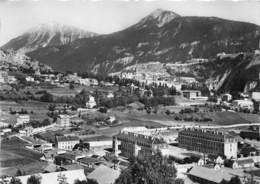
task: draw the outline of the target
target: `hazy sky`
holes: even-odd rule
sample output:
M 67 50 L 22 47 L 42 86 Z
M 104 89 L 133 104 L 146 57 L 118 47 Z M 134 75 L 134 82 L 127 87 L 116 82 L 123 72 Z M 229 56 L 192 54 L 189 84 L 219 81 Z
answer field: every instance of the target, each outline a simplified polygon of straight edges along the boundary
M 109 33 L 120 30 L 135 23 L 154 10 L 158 8 L 167 10 L 171 10 L 182 16 L 188 16 L 192 15 L 197 16 L 215 16 L 228 19 L 251 22 L 260 25 L 260 0 L 244 0 L 240 1 L 222 0 L 218 0 L 214 1 L 210 0 L 167 0 L 169 1 L 163 0 L 158 1 L 154 0 L 145 1 L 135 0 L 131 1 L 108 0 L 99 1 L 101 0 L 92 1 L 88 0 L 0 0 L 0 18 L 1 22 L 0 33 L 0 46 L 9 40 L 19 35 L 38 24 L 52 22 L 57 22 L 75 26 L 90 31 L 98 33 Z

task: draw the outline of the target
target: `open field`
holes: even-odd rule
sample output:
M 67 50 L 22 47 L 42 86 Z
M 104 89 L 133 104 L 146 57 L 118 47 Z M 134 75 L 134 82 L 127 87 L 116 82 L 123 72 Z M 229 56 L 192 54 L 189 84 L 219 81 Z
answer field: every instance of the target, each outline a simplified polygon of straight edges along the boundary
M 36 162 L 38 162 L 39 159 L 42 155 L 40 153 L 34 152 L 25 148 L 25 145 L 27 145 L 27 143 L 23 141 L 16 137 L 13 137 L 9 139 L 5 139 L 1 140 L 1 148 L 0 152 L 1 160 L 1 167 L 18 167 L 22 166 Z
M 217 112 L 215 113 L 209 113 L 209 115 L 213 120 L 215 124 L 222 125 L 242 124 L 247 123 L 259 122 L 259 115 L 257 114 L 238 113 L 234 112 Z
M 97 90 L 102 92 L 115 91 L 119 88 L 117 87 L 108 87 L 92 86 L 75 86 L 75 88 L 74 89 L 70 89 L 67 85 L 67 87 L 60 87 L 46 88 L 42 88 L 42 90 L 46 90 L 47 91 L 51 94 L 55 96 L 74 96 L 80 92 L 84 89 L 88 91 L 92 91 L 93 92 Z
M 47 118 L 48 106 L 50 104 L 46 103 L 33 101 L 23 101 L 18 103 L 10 101 L 1 101 L 0 104 L 1 115 L 1 119 L 0 121 L 12 124 L 14 124 L 16 123 L 17 115 L 13 114 L 11 114 L 10 115 L 9 110 L 11 107 L 12 111 L 19 111 L 22 109 L 26 110 L 29 114 L 31 119 L 33 120 L 37 120 L 41 121 L 46 118 Z M 31 114 L 31 111 L 33 111 L 33 114 Z

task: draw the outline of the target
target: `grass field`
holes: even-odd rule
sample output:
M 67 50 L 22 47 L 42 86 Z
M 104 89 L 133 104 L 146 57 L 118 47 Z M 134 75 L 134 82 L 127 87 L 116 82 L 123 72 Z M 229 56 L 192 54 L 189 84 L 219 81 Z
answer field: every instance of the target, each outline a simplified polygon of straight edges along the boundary
M 25 148 L 25 145 L 27 145 L 27 143 L 23 141 L 16 137 L 11 137 L 13 138 L 5 139 L 1 140 L 1 148 L 0 152 L 1 160 L 1 167 L 11 167 L 19 165 L 24 165 L 32 163 L 39 160 L 39 159 L 42 155 L 42 154 L 35 152 L 32 151 Z
M 4 122 L 12 124 L 14 124 L 16 123 L 17 115 L 13 114 L 10 114 L 9 111 L 10 107 L 13 111 L 19 111 L 22 109 L 26 110 L 29 113 L 30 117 L 31 118 L 29 119 L 42 121 L 43 119 L 47 118 L 48 106 L 50 104 L 46 103 L 33 101 L 22 101 L 18 103 L 9 101 L 2 101 L 0 102 L 1 116 L 1 121 Z M 31 114 L 31 111 L 33 111 L 33 114 Z
M 75 88 L 73 89 L 68 88 L 70 87 L 56 87 L 44 89 L 46 90 L 51 94 L 55 96 L 74 96 L 80 92 L 84 89 L 88 91 L 92 91 L 93 92 L 97 90 L 103 92 L 111 91 L 115 91 L 118 90 L 118 87 L 108 87 L 92 86 L 75 86 Z
M 13 137 L 9 139 L 5 139 L 1 140 L 0 159 L 1 166 L 0 169 L 0 174 L 3 175 L 11 175 L 9 176 L 15 175 L 16 171 L 19 169 L 27 174 L 31 174 L 39 172 L 42 172 L 44 167 L 46 167 L 46 163 L 39 161 L 39 159 L 42 155 L 42 154 L 26 149 L 25 146 L 27 143 L 23 141 L 16 137 Z

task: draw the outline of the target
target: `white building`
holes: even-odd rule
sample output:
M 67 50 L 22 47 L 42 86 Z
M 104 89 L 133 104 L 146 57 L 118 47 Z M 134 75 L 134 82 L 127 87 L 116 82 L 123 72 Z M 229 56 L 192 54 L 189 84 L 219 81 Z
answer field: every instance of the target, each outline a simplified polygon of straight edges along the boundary
M 56 144 L 57 148 L 67 150 L 71 150 L 73 149 L 75 145 L 79 143 L 79 138 L 76 136 L 56 136 Z
M 109 92 L 107 95 L 107 98 L 114 98 L 114 96 L 113 92 Z
M 5 71 L 0 71 L 0 83 L 4 83 L 8 82 L 8 73 Z
M 222 98 L 223 101 L 227 101 L 228 102 L 232 100 L 232 95 L 228 93 L 227 93 L 223 95 Z
M 70 116 L 66 114 L 62 115 L 59 115 L 57 119 L 57 125 L 64 127 L 69 127 L 70 125 Z
M 25 124 L 29 123 L 30 119 L 30 116 L 28 115 L 19 115 L 17 119 L 17 121 L 16 126 Z
M 30 76 L 28 76 L 25 78 L 27 82 L 34 82 L 34 78 Z
M 82 79 L 84 78 L 79 78 L 78 81 L 80 85 L 90 86 L 90 80 L 88 78 Z
M 8 76 L 8 83 L 10 84 L 12 84 L 18 81 L 17 80 L 14 76 Z
M 94 97 L 90 95 L 89 98 L 89 99 L 86 103 L 86 107 L 89 108 L 94 108 L 92 107 L 96 106 L 96 102 Z
M 232 103 L 234 107 L 235 108 L 240 109 L 244 109 L 253 110 L 254 106 L 253 102 L 250 100 L 234 100 Z
M 260 101 L 260 92 L 258 91 L 253 91 L 251 94 L 251 98 L 256 101 Z

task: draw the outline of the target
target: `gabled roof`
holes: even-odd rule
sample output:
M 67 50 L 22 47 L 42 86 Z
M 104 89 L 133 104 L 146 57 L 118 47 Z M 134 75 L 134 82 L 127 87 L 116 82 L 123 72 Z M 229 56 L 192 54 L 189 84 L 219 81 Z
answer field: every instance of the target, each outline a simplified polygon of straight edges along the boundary
M 76 160 L 76 155 L 71 153 L 62 153 L 64 154 L 60 154 L 55 157 L 57 157 L 66 159 L 71 160 Z
M 222 169 L 217 170 L 210 168 L 199 166 L 194 166 L 190 171 L 188 174 L 192 176 L 194 176 L 205 180 L 210 181 L 217 183 L 219 183 L 223 180 L 230 181 L 230 180 L 232 177 L 233 176 L 225 172 L 224 173 Z
M 84 167 L 80 165 L 76 164 L 68 164 L 60 166 L 61 168 L 67 170 L 68 171 L 73 170 L 84 169 Z
M 79 140 L 79 137 L 75 136 L 56 136 L 57 143 L 58 142 L 62 142 L 71 141 L 75 141 Z
M 243 159 L 235 161 L 239 164 L 238 165 L 252 164 L 253 162 L 254 164 L 254 160 L 250 158 L 246 159 Z
M 119 177 L 121 171 L 113 169 L 108 167 L 104 165 L 101 165 L 98 167 L 86 177 L 89 179 L 93 179 L 95 180 L 100 184 L 113 184 L 118 177 Z
M 51 163 L 49 165 L 44 168 L 44 171 L 51 173 L 52 172 L 56 172 L 56 170 L 60 167 L 55 164 Z
M 79 162 L 87 164 L 92 163 L 100 163 L 101 161 L 95 158 L 89 157 L 85 157 L 77 160 L 79 161 Z

